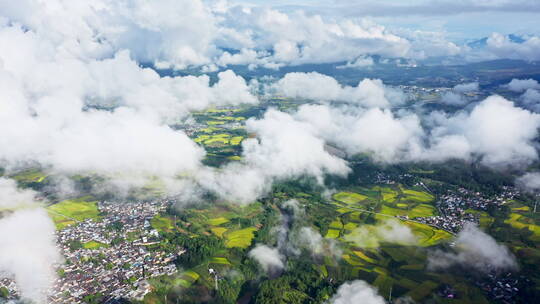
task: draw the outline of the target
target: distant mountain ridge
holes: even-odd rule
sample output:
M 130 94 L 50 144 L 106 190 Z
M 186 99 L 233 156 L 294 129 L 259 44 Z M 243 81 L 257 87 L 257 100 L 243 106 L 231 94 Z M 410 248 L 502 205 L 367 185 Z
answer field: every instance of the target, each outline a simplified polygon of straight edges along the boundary
M 474 49 L 479 49 L 483 48 L 487 46 L 487 43 L 488 37 L 486 37 L 479 39 L 470 42 L 466 45 Z M 511 42 L 518 43 L 520 44 L 525 42 L 527 40 L 522 36 L 514 34 L 510 34 L 505 37 L 508 37 Z

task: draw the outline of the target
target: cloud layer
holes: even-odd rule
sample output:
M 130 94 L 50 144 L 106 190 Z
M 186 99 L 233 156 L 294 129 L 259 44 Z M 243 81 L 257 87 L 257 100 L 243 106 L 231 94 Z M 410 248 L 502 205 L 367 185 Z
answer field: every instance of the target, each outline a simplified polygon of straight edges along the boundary
M 35 194 L 31 191 L 17 189 L 15 182 L 4 178 L 0 178 L 0 211 L 9 210 L 7 214 L 0 219 L 0 242 L 2 246 L 0 253 L 0 274 L 6 274 L 14 279 L 20 290 L 23 298 L 31 300 L 37 303 L 45 303 L 47 295 L 55 277 L 54 264 L 62 261 L 56 246 L 55 234 L 55 227 L 45 210 L 39 207 L 34 198 Z
M 191 0 L 150 2 L 139 0 L 94 0 L 83 3 L 71 3 L 61 0 L 52 0 L 45 2 L 34 0 L 26 0 L 15 3 L 4 1 L 0 3 L 1 19 L 4 26 L 18 25 L 53 43 L 58 49 L 57 54 L 82 59 L 102 59 L 109 58 L 119 51 L 128 50 L 137 62 L 150 64 L 163 69 L 180 69 L 203 67 L 207 72 L 231 65 L 246 65 L 253 67 L 277 68 L 288 65 L 347 62 L 346 67 L 357 67 L 372 65 L 371 56 L 375 55 L 390 58 L 424 59 L 429 57 L 456 56 L 477 60 L 502 58 L 538 60 L 539 40 L 538 36 L 528 36 L 518 43 L 499 33 L 493 33 L 486 41 L 486 46 L 480 52 L 448 40 L 444 31 L 433 31 L 398 27 L 388 28 L 366 17 L 365 13 L 371 6 L 362 5 L 363 18 L 343 16 L 358 8 L 354 5 L 337 18 L 324 16 L 328 8 L 313 13 L 309 13 L 299 8 L 287 10 L 271 7 L 271 3 L 264 6 L 244 5 L 236 2 Z M 462 6 L 477 9 L 497 8 L 496 11 L 506 11 L 501 7 L 521 7 L 515 4 L 493 5 L 470 3 Z M 387 10 L 403 10 L 419 12 L 432 4 L 409 9 L 405 6 L 389 6 Z M 445 4 L 452 9 L 460 9 L 454 4 Z
M 209 76 L 161 77 L 152 69 L 140 67 L 130 56 L 129 51 L 121 51 L 106 59 L 92 58 L 79 53 L 67 53 L 47 33 L 28 31 L 17 25 L 0 27 L 0 44 L 9 46 L 0 50 L 0 108 L 0 144 L 4 147 L 0 152 L 0 165 L 15 169 L 31 165 L 39 165 L 58 174 L 94 173 L 117 177 L 125 175 L 173 177 L 181 173 L 192 172 L 201 166 L 200 162 L 205 155 L 205 151 L 188 138 L 184 132 L 171 129 L 168 124 L 179 122 L 189 116 L 189 112 L 204 109 L 211 106 L 232 105 L 259 102 L 243 79 L 231 71 L 219 72 L 217 81 L 211 85 Z

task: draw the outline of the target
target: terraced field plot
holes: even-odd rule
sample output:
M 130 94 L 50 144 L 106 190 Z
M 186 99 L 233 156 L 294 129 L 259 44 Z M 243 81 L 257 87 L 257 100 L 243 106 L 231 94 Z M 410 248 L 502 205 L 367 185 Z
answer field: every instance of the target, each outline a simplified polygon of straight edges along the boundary
M 329 227 L 335 229 L 339 230 L 343 229 L 343 225 L 339 219 L 337 220 L 335 220 L 331 222 Z
M 219 133 L 217 134 L 210 134 L 212 135 L 204 134 L 200 135 L 194 139 L 195 142 L 200 143 L 206 146 L 214 147 L 227 146 L 229 145 L 236 146 L 240 144 L 244 138 L 243 136 L 235 136 L 230 134 L 224 133 Z
M 425 247 L 432 246 L 444 241 L 448 241 L 453 239 L 453 235 L 450 233 L 443 230 L 437 229 L 425 224 L 418 223 L 414 222 L 403 222 L 403 224 L 407 225 L 412 231 L 414 235 L 418 237 L 418 241 L 420 245 Z
M 377 262 L 376 260 L 372 258 L 367 256 L 363 251 L 357 250 L 353 250 L 352 253 L 359 258 L 367 262 L 372 264 L 376 264 Z
M 196 113 L 192 113 L 198 124 L 206 125 L 206 127 L 198 130 L 190 136 L 195 142 L 204 147 L 207 153 L 204 161 L 207 166 L 219 167 L 232 161 L 237 161 L 241 160 L 240 156 L 241 152 L 241 145 L 245 138 L 249 136 L 246 132 L 243 123 L 246 118 L 239 115 L 240 109 L 215 109 Z
M 209 262 L 209 263 L 214 264 L 231 265 L 231 263 L 227 258 L 223 257 L 213 257 Z
M 44 181 L 47 177 L 48 175 L 41 171 L 37 169 L 29 169 L 31 170 L 26 170 L 15 174 L 10 176 L 10 177 L 18 182 L 23 183 L 40 183 Z
M 213 218 L 208 220 L 208 222 L 210 225 L 217 226 L 221 225 L 225 223 L 229 222 L 229 219 L 228 219 L 224 217 L 221 217 L 217 218 Z
M 506 223 L 517 229 L 527 229 L 533 233 L 532 239 L 536 240 L 540 240 L 540 225 L 536 225 L 535 221 L 532 219 L 521 214 L 515 213 L 511 213 L 508 219 L 504 221 Z
M 482 229 L 487 229 L 492 225 L 495 220 L 494 218 L 490 216 L 487 212 L 483 211 L 474 210 L 470 209 L 468 209 L 467 208 L 466 213 L 474 214 L 478 216 L 479 217 L 479 221 L 480 227 L 484 228 Z
M 194 284 L 199 278 L 200 276 L 197 272 L 190 270 L 182 273 L 179 278 L 175 280 L 175 285 L 187 288 Z
M 258 229 L 254 228 L 246 228 L 244 229 L 228 232 L 225 235 L 226 240 L 224 245 L 228 248 L 238 247 L 239 248 L 246 248 L 250 246 L 254 237 L 254 232 Z
M 150 222 L 152 227 L 160 232 L 172 232 L 175 228 L 173 220 L 170 217 L 157 215 Z
M 364 200 L 368 198 L 367 196 L 361 194 L 350 192 L 340 192 L 335 194 L 334 194 L 333 198 L 338 201 L 350 205 L 355 204 Z
M 430 194 L 426 192 L 421 191 L 417 191 L 409 189 L 405 189 L 401 188 L 402 192 L 404 196 L 404 200 L 408 200 L 412 201 L 423 202 L 421 203 L 433 201 L 434 199 L 433 195 Z
M 250 246 L 255 235 L 254 234 L 259 228 L 250 225 L 250 219 L 255 217 L 262 212 L 261 203 L 254 203 L 243 207 L 232 204 L 222 204 L 210 206 L 204 209 L 193 209 L 185 210 L 186 223 L 189 223 L 189 229 L 192 233 L 199 234 L 212 234 L 223 239 L 227 248 L 246 248 Z
M 361 250 L 347 250 L 342 257 L 344 262 L 350 266 L 350 275 L 361 278 L 379 289 L 379 294 L 388 295 L 391 291 L 393 295 L 407 295 L 416 301 L 421 301 L 432 295 L 434 290 L 440 286 L 440 283 L 433 282 L 431 277 L 425 274 L 425 264 L 426 255 L 419 251 L 413 246 L 406 247 L 400 246 L 389 247 L 384 246 L 377 249 Z M 480 290 L 474 290 L 479 294 Z
M 325 237 L 327 238 L 334 239 L 338 238 L 340 235 L 340 230 L 334 229 L 328 229 L 328 231 Z
M 83 248 L 93 250 L 101 248 L 105 248 L 109 247 L 109 245 L 95 241 L 90 241 L 88 242 L 83 244 Z
M 222 227 L 213 227 L 215 228 L 211 228 L 212 233 L 221 238 L 223 237 L 223 234 L 229 229 Z
M 356 189 L 363 194 L 352 192 L 339 192 L 333 196 L 335 207 L 340 216 L 329 223 L 325 234 L 326 238 L 336 239 L 347 242 L 359 238 L 364 240 L 363 244 L 364 248 L 376 248 L 380 246 L 379 241 L 372 232 L 365 236 L 354 235 L 356 228 L 361 227 L 367 229 L 378 224 L 365 225 L 365 220 L 371 218 L 377 223 L 383 223 L 392 218 L 399 216 L 411 219 L 418 217 L 430 217 L 438 214 L 437 208 L 428 203 L 435 198 L 429 193 L 410 189 L 406 189 L 398 185 L 392 186 L 375 186 L 369 189 L 363 188 Z M 399 223 L 407 225 L 418 239 L 420 247 L 431 246 L 451 239 L 454 235 L 424 224 L 404 221 L 400 219 Z M 366 212 L 357 210 L 366 210 Z
M 93 219 L 97 220 L 100 218 L 97 203 L 92 196 L 86 196 L 81 198 L 66 200 L 47 207 L 47 209 L 55 224 L 58 230 L 74 224 L 78 221 L 83 221 L 87 219 Z

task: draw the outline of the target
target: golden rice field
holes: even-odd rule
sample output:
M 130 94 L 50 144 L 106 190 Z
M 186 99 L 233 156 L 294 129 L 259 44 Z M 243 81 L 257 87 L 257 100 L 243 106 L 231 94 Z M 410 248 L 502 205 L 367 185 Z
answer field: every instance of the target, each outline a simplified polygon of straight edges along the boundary
M 350 192 L 340 192 L 335 194 L 334 194 L 333 198 L 337 201 L 350 205 L 351 204 L 355 204 L 368 198 L 367 196 L 361 194 Z
M 225 235 L 226 240 L 224 245 L 228 248 L 232 248 L 235 247 L 244 249 L 250 246 L 254 237 L 254 232 L 258 229 L 252 227 L 239 230 L 227 232 Z

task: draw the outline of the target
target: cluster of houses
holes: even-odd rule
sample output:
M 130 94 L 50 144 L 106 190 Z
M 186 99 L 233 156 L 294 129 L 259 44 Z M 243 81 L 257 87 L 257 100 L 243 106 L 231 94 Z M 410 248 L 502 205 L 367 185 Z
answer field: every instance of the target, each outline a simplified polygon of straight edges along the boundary
M 64 257 L 64 261 L 61 265 L 57 265 L 58 277 L 49 295 L 49 303 L 81 303 L 86 296 L 102 295 L 111 299 L 136 299 L 140 300 L 151 291 L 151 287 L 147 280 L 153 277 L 164 275 L 171 275 L 178 272 L 174 261 L 178 255 L 164 252 L 152 245 L 159 244 L 159 233 L 149 224 L 152 218 L 166 209 L 170 202 L 164 199 L 163 201 L 114 203 L 110 202 L 102 202 L 97 205 L 103 218 L 97 221 L 90 219 L 78 223 L 63 229 L 57 232 L 57 240 L 58 246 Z M 0 286 L 8 290 L 10 299 L 18 298 L 19 292 L 13 280 L 9 279 L 1 279 Z
M 495 197 L 485 197 L 479 192 L 474 192 L 460 187 L 457 191 L 449 191 L 446 195 L 442 195 L 436 205 L 439 210 L 441 215 L 432 217 L 423 217 L 415 218 L 415 220 L 455 233 L 459 232 L 465 223 L 470 222 L 478 224 L 480 218 L 478 214 L 470 211 L 487 211 L 489 206 L 501 206 L 508 201 L 513 199 L 519 195 L 519 190 L 511 187 L 505 187 L 503 192 Z
M 515 297 L 519 290 L 520 283 L 524 278 L 511 273 L 507 273 L 503 275 L 494 273 L 488 275 L 485 279 L 476 282 L 476 285 L 482 289 L 485 292 L 493 299 L 501 303 L 509 304 L 511 303 L 515 303 Z
M 401 182 L 402 180 L 415 178 L 414 177 L 413 175 L 408 173 L 396 174 L 389 175 L 378 171 L 374 177 L 373 182 L 375 184 L 384 184 L 391 185 L 398 184 L 400 180 Z M 416 186 L 420 186 L 419 182 Z
M 16 299 L 19 298 L 19 291 L 17 286 L 14 280 L 12 279 L 10 274 L 6 273 L 1 273 L 0 271 L 0 303 L 4 303 L 2 298 L 12 299 Z
M 470 223 L 470 222 L 478 224 L 479 222 L 479 218 L 477 214 L 465 213 L 461 217 L 453 216 L 442 216 L 422 217 L 418 217 L 414 219 L 417 221 L 423 223 L 454 233 L 458 233 L 466 223 Z

